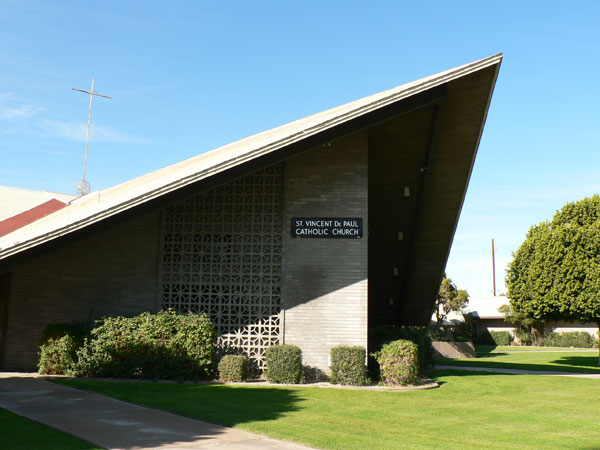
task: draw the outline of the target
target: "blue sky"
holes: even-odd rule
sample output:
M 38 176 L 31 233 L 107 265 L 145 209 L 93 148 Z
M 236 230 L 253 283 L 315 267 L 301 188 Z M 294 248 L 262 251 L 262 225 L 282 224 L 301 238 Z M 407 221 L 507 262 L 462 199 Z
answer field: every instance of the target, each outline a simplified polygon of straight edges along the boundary
M 94 98 L 87 175 L 93 190 L 102 189 L 260 131 L 388 88 L 503 51 L 504 58 L 447 268 L 448 276 L 472 295 L 489 295 L 492 288 L 490 241 L 495 238 L 498 292 L 503 291 L 504 270 L 531 225 L 550 218 L 564 203 L 600 192 L 600 132 L 598 106 L 600 102 L 600 1 L 520 1 L 344 2 L 340 1 L 130 2 L 114 1 L 94 2 L 0 0 L 0 185 L 74 193 L 74 185 L 82 176 L 89 97 L 70 88 L 90 89 L 92 75 L 96 80 L 95 90 L 113 99 Z

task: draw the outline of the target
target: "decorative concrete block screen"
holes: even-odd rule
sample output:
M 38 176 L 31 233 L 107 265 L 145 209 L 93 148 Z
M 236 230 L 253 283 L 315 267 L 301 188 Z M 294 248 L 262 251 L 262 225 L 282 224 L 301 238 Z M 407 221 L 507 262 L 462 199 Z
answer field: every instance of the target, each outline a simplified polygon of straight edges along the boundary
M 241 350 L 262 369 L 264 365 L 263 359 L 265 348 L 280 342 L 281 312 L 282 218 L 283 208 L 283 164 L 266 168 L 167 207 L 162 212 L 162 250 L 160 269 L 162 309 L 171 308 L 183 313 L 190 311 L 197 313 L 206 312 L 215 324 L 219 335 L 219 344 L 226 348 Z

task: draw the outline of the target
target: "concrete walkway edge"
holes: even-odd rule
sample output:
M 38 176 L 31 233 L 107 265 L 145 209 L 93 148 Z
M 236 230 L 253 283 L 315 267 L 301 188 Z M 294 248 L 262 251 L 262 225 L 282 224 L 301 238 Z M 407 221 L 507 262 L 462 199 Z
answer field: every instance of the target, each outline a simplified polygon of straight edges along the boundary
M 264 436 L 209 423 L 131 404 L 101 395 L 87 392 L 56 384 L 36 377 L 32 374 L 0 372 L 0 407 L 19 415 L 67 433 L 101 447 L 114 450 L 152 449 L 173 450 L 188 450 L 194 448 L 259 449 L 308 450 L 308 447 L 268 438 Z

